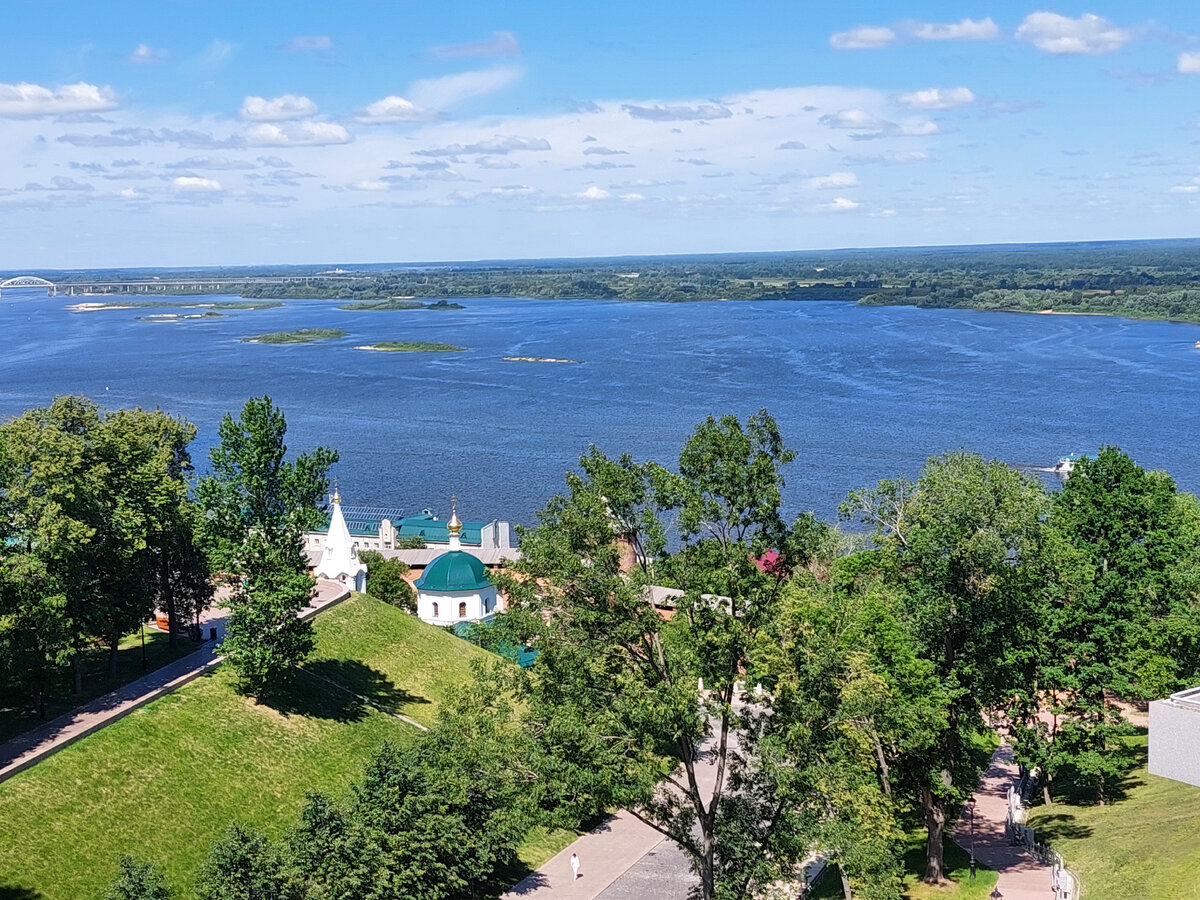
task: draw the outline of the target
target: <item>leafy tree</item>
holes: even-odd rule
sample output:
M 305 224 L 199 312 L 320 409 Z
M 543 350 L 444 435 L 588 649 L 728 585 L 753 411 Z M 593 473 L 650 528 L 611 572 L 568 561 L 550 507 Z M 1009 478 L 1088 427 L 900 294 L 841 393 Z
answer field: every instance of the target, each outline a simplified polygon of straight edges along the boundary
M 943 841 L 946 822 L 973 788 L 979 771 L 973 751 L 985 731 L 983 710 L 1002 706 L 1017 690 L 1026 689 L 1035 682 L 1039 660 L 1037 636 L 1045 631 L 1048 597 L 1043 579 L 1048 501 L 1041 485 L 997 461 L 988 462 L 973 454 L 960 452 L 930 459 L 913 489 L 899 482 L 881 484 L 868 504 L 852 494 L 850 507 L 885 510 L 875 518 L 881 575 L 903 593 L 905 625 L 910 628 L 919 656 L 930 664 L 944 708 L 944 721 L 926 747 L 917 747 L 905 760 L 927 829 L 925 882 L 938 883 L 944 880 Z
M 436 726 L 403 748 L 385 744 L 369 765 L 362 781 L 354 787 L 353 817 L 379 852 L 359 855 L 374 858 L 373 882 L 380 900 L 445 900 L 480 897 L 493 883 L 502 868 L 516 863 L 516 849 L 531 824 L 537 779 L 524 763 L 525 736 L 511 706 L 495 695 L 493 678 L 477 678 L 473 687 L 440 713 Z
M 279 849 L 260 833 L 234 823 L 214 844 L 207 858 L 195 875 L 195 892 L 198 900 L 296 900 L 302 896 L 287 876 L 285 860 Z
M 306 887 L 308 900 L 362 900 L 379 896 L 375 875 L 380 863 L 378 846 L 372 841 L 363 827 L 330 799 L 320 793 L 309 793 L 298 824 L 289 837 L 289 855 L 292 866 Z
M 359 558 L 368 568 L 368 593 L 376 598 L 410 612 L 416 612 L 416 599 L 414 591 L 405 577 L 410 567 L 400 559 L 385 557 L 377 551 L 371 550 L 359 551 Z
M 227 604 L 230 614 L 222 650 L 240 675 L 245 689 L 261 695 L 270 684 L 284 678 L 313 649 L 312 625 L 295 617 L 311 600 L 312 583 L 301 545 L 301 533 L 321 521 L 323 499 L 328 490 L 328 468 L 338 458 L 335 451 L 322 447 L 286 462 L 286 419 L 267 397 L 248 399 L 238 421 L 227 414 L 219 427 L 220 443 L 210 451 L 211 473 L 198 481 L 196 494 L 205 516 L 204 540 L 214 562 L 236 572 L 241 580 Z
M 296 666 L 312 652 L 315 641 L 311 623 L 297 616 L 311 601 L 314 581 L 306 572 L 295 567 L 292 547 L 269 543 L 261 534 L 251 534 L 240 549 L 242 577 L 226 604 L 230 612 L 220 650 L 237 672 L 244 690 L 258 696 L 292 677 Z
M 120 873 L 110 886 L 105 896 L 105 900 L 169 900 L 170 893 L 165 884 L 161 872 L 154 863 L 139 861 L 129 856 L 124 856 L 120 862 Z
M 1051 522 L 1080 560 L 1082 590 L 1055 610 L 1053 639 L 1057 649 L 1043 676 L 1057 715 L 1052 733 L 1043 736 L 1045 762 L 1052 771 L 1065 765 L 1104 802 L 1118 779 L 1132 765 L 1121 738 L 1129 728 L 1109 696 L 1150 697 L 1176 689 L 1181 676 L 1192 675 L 1196 663 L 1195 574 L 1200 545 L 1197 506 L 1176 494 L 1175 484 L 1165 473 L 1147 472 L 1116 447 L 1104 447 L 1095 458 L 1081 459 L 1055 500 Z
M 298 543 L 299 534 L 319 526 L 327 514 L 323 501 L 329 489 L 328 469 L 339 458 L 335 450 L 320 446 L 310 453 L 298 455 L 294 461 L 286 461 L 286 421 L 283 413 L 266 397 L 248 399 L 237 421 L 228 413 L 218 427 L 219 443 L 210 450 L 210 473 L 197 481 L 196 496 L 205 516 L 204 540 L 215 565 L 237 572 L 242 546 L 253 531 L 272 542 L 295 544 L 296 567 L 304 568 L 303 555 Z
M 786 579 L 760 569 L 753 561 L 769 549 L 779 550 L 789 566 L 802 564 L 809 519 L 789 530 L 779 514 L 782 465 L 793 458 L 765 410 L 742 424 L 733 416 L 703 421 L 681 451 L 678 475 L 658 465 L 609 458 L 594 447 L 580 462 L 582 473 L 567 474 L 567 494 L 554 497 L 539 514 L 539 527 L 522 533 L 522 559 L 506 588 L 514 609 L 509 618 L 523 642 L 538 649 L 537 664 L 519 683 L 539 746 L 539 766 L 559 808 L 583 815 L 620 804 L 678 843 L 693 861 L 703 898 L 745 896 L 788 874 L 806 847 L 803 773 L 812 744 L 796 737 L 821 710 L 815 705 L 794 704 L 795 719 L 739 702 L 736 684 L 770 677 L 758 650 L 771 644 L 771 632 Z M 672 617 L 664 620 L 647 593 L 666 546 L 666 522 L 676 510 L 680 545 L 669 568 L 682 593 Z M 714 759 L 712 772 L 701 760 Z

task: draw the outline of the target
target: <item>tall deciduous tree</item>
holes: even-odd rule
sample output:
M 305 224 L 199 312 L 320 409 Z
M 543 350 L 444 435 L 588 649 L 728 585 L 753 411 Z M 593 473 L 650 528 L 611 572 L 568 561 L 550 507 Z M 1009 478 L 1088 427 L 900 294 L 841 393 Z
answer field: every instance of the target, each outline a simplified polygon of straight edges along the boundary
M 524 641 L 539 650 L 538 660 L 522 687 L 549 783 L 559 785 L 558 803 L 583 814 L 620 804 L 678 843 L 692 859 L 704 898 L 745 896 L 788 874 L 807 845 L 805 754 L 812 746 L 797 735 L 814 732 L 810 717 L 824 715 L 818 706 L 797 704 L 791 708 L 804 723 L 785 735 L 789 721 L 739 700 L 736 685 L 771 676 L 758 651 L 773 644 L 772 629 L 786 581 L 754 561 L 770 548 L 779 551 L 790 567 L 804 562 L 805 545 L 795 537 L 813 534 L 809 518 L 790 530 L 780 515 L 781 466 L 791 460 L 774 420 L 764 411 L 743 424 L 732 416 L 704 421 L 684 445 L 677 474 L 657 465 L 610 458 L 594 448 L 567 477 L 567 493 L 550 499 L 535 530 L 522 533 L 521 577 L 506 585 L 515 608 L 512 618 Z M 672 581 L 683 591 L 669 620 L 653 605 L 650 588 L 666 548 L 667 523 L 677 510 L 678 546 L 669 566 Z
M 284 678 L 311 652 L 313 641 L 311 625 L 296 616 L 311 600 L 312 581 L 301 545 L 301 532 L 319 523 L 328 486 L 328 468 L 337 458 L 336 451 L 323 447 L 286 461 L 286 419 L 267 397 L 248 399 L 238 420 L 227 414 L 219 427 L 220 443 L 210 451 L 211 473 L 198 481 L 197 498 L 204 512 L 204 539 L 214 563 L 234 572 L 240 580 L 227 604 L 230 613 L 222 649 L 250 692 L 261 695 L 274 682 Z
M 929 662 L 945 701 L 945 721 L 931 742 L 908 758 L 927 831 L 925 882 L 944 881 L 943 840 L 947 821 L 974 786 L 978 771 L 972 749 L 985 732 L 984 711 L 1004 704 L 1014 692 L 1034 683 L 1039 661 L 1037 636 L 1045 629 L 1048 599 L 1043 579 L 1048 499 L 1040 484 L 999 462 L 960 452 L 930 459 L 912 489 L 901 482 L 882 483 L 874 493 L 851 496 L 850 507 L 865 510 L 876 526 L 882 572 L 903 592 L 906 618 L 922 658 Z
M 170 900 L 170 893 L 165 883 L 161 872 L 156 865 L 126 856 L 121 859 L 119 874 L 110 886 L 103 900 Z

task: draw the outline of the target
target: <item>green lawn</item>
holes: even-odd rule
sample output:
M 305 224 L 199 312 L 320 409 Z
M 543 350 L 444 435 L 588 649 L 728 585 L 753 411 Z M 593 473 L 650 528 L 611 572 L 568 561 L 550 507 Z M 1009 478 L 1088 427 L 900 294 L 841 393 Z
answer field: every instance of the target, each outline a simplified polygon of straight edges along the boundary
M 237 695 L 225 667 L 157 701 L 0 784 L 0 900 L 74 900 L 98 896 L 114 875 L 118 858 L 125 851 L 159 862 L 178 897 L 190 897 L 191 875 L 215 838 L 235 819 L 281 836 L 295 819 L 307 790 L 342 793 L 384 740 L 403 741 L 415 734 L 413 727 L 327 682 L 338 682 L 382 705 L 426 723 L 433 720 L 437 703 L 467 676 L 471 659 L 484 653 L 450 634 L 371 598 L 357 596 L 317 617 L 318 650 L 287 695 L 270 706 Z
M 914 832 L 908 840 L 904 856 L 903 895 L 907 900 L 986 900 L 994 887 L 998 877 L 995 871 L 978 865 L 975 879 L 970 878 L 968 853 L 948 838 L 944 843 L 946 873 L 950 883 L 944 886 L 925 885 L 920 880 L 925 868 L 925 834 Z M 830 868 L 823 875 L 812 896 L 816 900 L 840 900 L 843 896 L 841 882 L 836 869 Z
M 72 694 L 70 671 L 65 667 L 55 672 L 47 690 L 47 718 L 52 719 L 144 675 L 142 667 L 141 632 L 129 636 L 122 641 L 118 653 L 117 673 L 115 677 L 108 677 L 108 649 L 96 647 L 85 652 L 84 665 L 83 694 Z M 28 695 L 0 681 L 0 743 L 43 723 L 30 707 Z M 145 632 L 147 673 L 194 651 L 201 646 L 182 636 L 177 637 L 176 647 L 170 648 L 167 634 L 148 627 Z
M 1131 744 L 1141 753 L 1142 763 L 1125 781 L 1123 798 L 1107 806 L 1070 805 L 1060 802 L 1034 809 L 1028 822 L 1041 839 L 1047 839 L 1082 880 L 1083 897 L 1092 900 L 1187 900 L 1200 897 L 1200 788 L 1151 775 L 1144 768 L 1146 737 L 1131 739 Z

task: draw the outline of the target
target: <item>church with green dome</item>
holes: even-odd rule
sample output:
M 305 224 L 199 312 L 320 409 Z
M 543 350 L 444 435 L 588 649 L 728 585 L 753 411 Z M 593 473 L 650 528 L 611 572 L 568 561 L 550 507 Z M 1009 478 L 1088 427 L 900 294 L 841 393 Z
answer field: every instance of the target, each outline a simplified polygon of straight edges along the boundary
M 415 584 L 417 591 L 417 616 L 427 623 L 441 626 L 461 623 L 486 621 L 501 611 L 497 589 L 490 579 L 485 564 L 473 554 L 462 550 L 461 538 L 462 524 L 457 516 L 456 508 L 452 504 L 452 516 L 446 526 L 449 537 L 449 550 L 435 558 L 425 569 Z

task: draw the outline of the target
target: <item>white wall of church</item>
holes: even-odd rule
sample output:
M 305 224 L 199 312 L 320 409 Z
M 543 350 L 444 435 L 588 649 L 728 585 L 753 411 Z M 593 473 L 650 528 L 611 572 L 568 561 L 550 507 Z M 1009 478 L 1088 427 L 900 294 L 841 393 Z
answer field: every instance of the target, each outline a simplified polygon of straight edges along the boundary
M 429 624 L 443 626 L 465 621 L 477 622 L 491 617 L 499 611 L 497 590 L 494 586 L 478 591 L 430 592 L 418 591 L 417 604 L 417 616 Z

